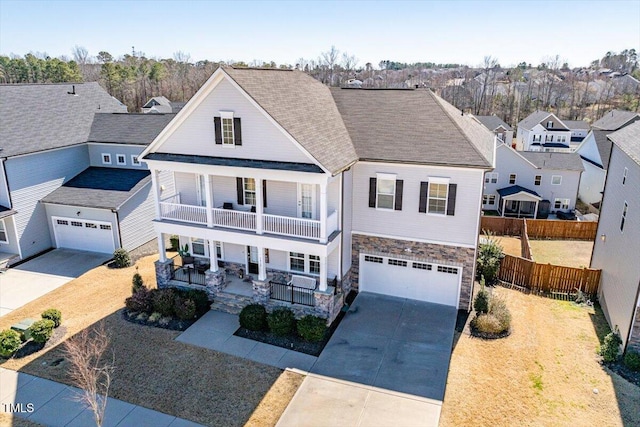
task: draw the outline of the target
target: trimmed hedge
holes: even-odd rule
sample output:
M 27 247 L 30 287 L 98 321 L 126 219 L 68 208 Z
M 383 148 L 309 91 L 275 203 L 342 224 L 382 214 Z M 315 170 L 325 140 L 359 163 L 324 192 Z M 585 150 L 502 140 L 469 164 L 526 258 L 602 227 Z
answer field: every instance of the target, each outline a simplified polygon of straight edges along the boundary
M 0 356 L 8 358 L 19 349 L 22 343 L 20 334 L 16 331 L 11 329 L 7 329 L 0 332 Z
M 125 303 L 126 308 L 130 312 L 151 312 L 153 307 L 153 293 L 145 288 L 141 288 L 138 292 L 134 293 L 131 297 L 126 298 Z
M 600 349 L 600 355 L 602 356 L 605 363 L 609 363 L 616 362 L 618 358 L 619 354 L 619 348 L 622 341 L 618 334 L 611 332 L 605 336 L 603 343 Z
M 489 305 L 490 295 L 488 291 L 483 287 L 476 295 L 473 306 L 475 311 L 478 313 L 487 313 L 489 310 Z
M 266 329 L 267 325 L 267 315 L 265 307 L 259 304 L 251 304 L 244 307 L 241 311 L 239 315 L 239 320 L 240 326 L 249 330 L 256 331 L 261 331 Z
M 289 335 L 295 331 L 295 316 L 293 312 L 288 308 L 277 308 L 271 313 L 267 316 L 267 321 L 269 328 L 274 335 L 282 336 Z
M 141 290 L 141 289 L 145 287 L 144 282 L 142 276 L 138 273 L 137 272 L 133 275 L 132 280 L 132 294 L 134 294 Z
M 131 266 L 131 259 L 129 253 L 124 248 L 120 248 L 115 250 L 113 254 L 114 264 L 115 268 L 123 268 Z
M 297 323 L 297 332 L 304 340 L 312 342 L 316 342 L 322 340 L 327 330 L 326 321 L 325 319 L 316 316 L 310 315 L 306 315 L 300 319 Z
M 54 325 L 55 325 L 53 321 L 48 319 L 43 319 L 33 323 L 29 328 L 30 333 L 32 338 L 34 342 L 39 343 L 46 343 L 53 334 Z
M 176 296 L 174 303 L 174 310 L 176 317 L 182 320 L 190 320 L 194 318 L 196 314 L 196 306 L 195 302 L 191 299 L 180 297 L 182 296 Z
M 176 293 L 174 289 L 170 288 L 164 288 L 155 290 L 152 295 L 153 307 L 153 312 L 159 312 L 163 317 L 166 316 L 166 317 L 173 316 L 175 312 L 174 307 L 176 297 Z
M 59 310 L 55 309 L 51 309 L 45 310 L 41 315 L 42 320 L 43 319 L 48 319 L 54 322 L 54 327 L 56 328 L 60 326 L 62 318 L 61 313 Z
M 196 311 L 199 314 L 203 314 L 207 312 L 210 308 L 210 304 L 207 293 L 204 291 L 196 289 L 191 289 L 184 292 L 184 298 L 191 300 L 195 303 Z
M 627 350 L 627 352 L 624 357 L 623 361 L 626 366 L 633 371 L 640 372 L 640 353 L 631 350 Z

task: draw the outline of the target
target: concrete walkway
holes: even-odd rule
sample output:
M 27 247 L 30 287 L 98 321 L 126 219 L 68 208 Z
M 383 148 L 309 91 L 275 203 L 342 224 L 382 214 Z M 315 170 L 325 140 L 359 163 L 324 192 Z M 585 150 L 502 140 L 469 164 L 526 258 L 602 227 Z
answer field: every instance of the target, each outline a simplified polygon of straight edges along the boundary
M 32 301 L 61 286 L 110 259 L 112 255 L 67 249 L 56 249 L 10 269 L 0 274 L 0 317 Z
M 13 371 L 0 367 L 0 410 L 7 412 L 13 412 L 15 416 L 48 426 L 74 426 L 83 427 L 95 425 L 93 413 L 77 400 L 77 396 L 83 392 L 79 389 L 27 374 Z M 141 427 L 145 426 L 154 427 L 195 427 L 199 424 L 109 397 L 103 427 Z
M 210 310 L 183 333 L 178 336 L 176 340 L 185 343 L 248 359 L 282 369 L 293 368 L 308 372 L 316 361 L 317 357 L 232 335 L 240 327 L 238 315 L 234 315 L 213 310 Z

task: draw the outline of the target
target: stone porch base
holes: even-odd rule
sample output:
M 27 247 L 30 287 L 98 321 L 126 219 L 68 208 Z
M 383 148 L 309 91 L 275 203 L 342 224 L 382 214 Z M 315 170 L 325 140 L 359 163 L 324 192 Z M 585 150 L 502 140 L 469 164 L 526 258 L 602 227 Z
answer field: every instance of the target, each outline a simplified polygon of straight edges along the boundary
M 630 349 L 637 352 L 640 352 L 640 307 L 636 307 L 635 320 L 630 332 L 630 336 L 627 349 Z

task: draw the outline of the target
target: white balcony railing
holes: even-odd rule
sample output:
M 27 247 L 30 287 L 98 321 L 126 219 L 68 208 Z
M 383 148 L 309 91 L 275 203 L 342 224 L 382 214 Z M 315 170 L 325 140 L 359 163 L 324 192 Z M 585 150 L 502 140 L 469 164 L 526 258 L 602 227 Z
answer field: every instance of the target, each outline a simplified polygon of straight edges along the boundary
M 161 217 L 164 219 L 168 219 L 198 224 L 207 224 L 207 219 L 206 208 L 199 206 L 182 204 L 165 202 L 160 202 L 160 207 Z
M 256 229 L 256 214 L 251 212 L 213 208 L 213 222 L 214 226 L 219 226 L 252 231 Z
M 266 214 L 263 215 L 264 221 L 263 227 L 265 232 L 289 236 L 316 239 L 320 239 L 320 221 L 307 219 Z

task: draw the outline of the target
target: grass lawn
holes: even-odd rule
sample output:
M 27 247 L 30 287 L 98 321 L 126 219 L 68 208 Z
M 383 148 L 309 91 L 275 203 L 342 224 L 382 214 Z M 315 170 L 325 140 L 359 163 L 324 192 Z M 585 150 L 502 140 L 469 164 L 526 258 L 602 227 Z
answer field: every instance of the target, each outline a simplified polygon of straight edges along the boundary
M 539 263 L 548 263 L 565 266 L 580 268 L 589 267 L 590 263 L 590 259 L 593 247 L 593 242 L 589 241 L 561 240 L 530 240 L 531 249 L 534 260 Z
M 275 424 L 302 381 L 303 376 L 243 359 L 174 341 L 179 332 L 132 324 L 122 319 L 120 311 L 124 305 L 124 299 L 131 294 L 131 279 L 136 267 L 116 270 L 101 266 L 0 319 L 0 329 L 4 329 L 19 320 L 28 317 L 36 318 L 47 308 L 55 307 L 62 311 L 63 323 L 67 328 L 66 338 L 102 320 L 110 333 L 116 368 L 110 396 L 207 425 L 236 425 L 271 426 Z M 47 351 L 23 358 L 5 361 L 1 366 L 69 384 L 66 362 L 51 367 L 52 362 L 64 357 L 61 344 Z M 157 254 L 140 259 L 136 264 L 146 284 L 153 284 L 155 275 L 153 263 L 157 258 Z
M 519 237 L 501 236 L 496 236 L 495 239 L 503 248 L 503 252 L 510 255 L 521 257 L 521 240 Z
M 505 299 L 512 313 L 512 335 L 501 340 L 484 340 L 469 336 L 468 327 L 462 334 L 456 333 L 457 342 L 453 350 L 440 424 L 442 426 L 510 426 L 514 425 L 575 426 L 626 426 L 637 425 L 640 418 L 640 389 L 600 365 L 596 353 L 599 341 L 609 329 L 599 308 L 577 306 L 572 303 L 523 294 L 517 291 L 498 287 L 493 291 Z

